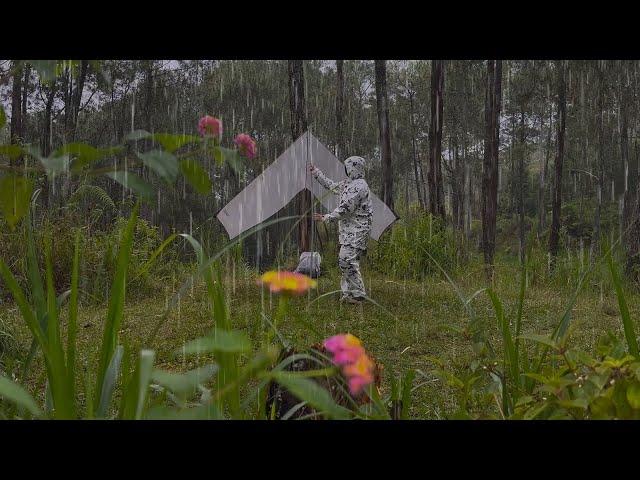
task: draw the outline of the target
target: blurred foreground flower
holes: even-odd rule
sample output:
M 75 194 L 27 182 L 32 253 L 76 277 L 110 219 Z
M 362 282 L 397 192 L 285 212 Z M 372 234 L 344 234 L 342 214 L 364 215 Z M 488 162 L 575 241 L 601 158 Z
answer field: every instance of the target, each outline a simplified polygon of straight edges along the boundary
M 264 273 L 258 281 L 258 283 L 267 287 L 273 293 L 280 293 L 296 295 L 301 295 L 308 291 L 310 288 L 314 288 L 318 285 L 316 281 L 302 274 L 286 271 L 269 271 Z
M 347 365 L 356 362 L 360 356 L 364 354 L 365 352 L 359 339 L 351 334 L 346 334 L 344 335 L 338 335 L 331 337 L 324 342 L 324 347 L 333 354 L 333 361 L 338 365 Z
M 253 159 L 256 155 L 256 142 L 247 134 L 242 133 L 236 136 L 234 140 L 235 145 L 237 146 L 241 154 L 245 156 L 250 159 Z
M 198 125 L 198 129 L 199 133 L 203 136 L 212 136 L 218 138 L 220 138 L 222 134 L 222 122 L 218 119 L 208 115 L 206 115 L 199 120 Z
M 326 339 L 323 344 L 326 349 L 333 354 L 333 362 L 337 365 L 342 366 L 342 372 L 347 379 L 350 391 L 354 395 L 358 394 L 368 385 L 374 381 L 374 363 L 367 354 L 358 338 L 350 334 L 341 334 Z

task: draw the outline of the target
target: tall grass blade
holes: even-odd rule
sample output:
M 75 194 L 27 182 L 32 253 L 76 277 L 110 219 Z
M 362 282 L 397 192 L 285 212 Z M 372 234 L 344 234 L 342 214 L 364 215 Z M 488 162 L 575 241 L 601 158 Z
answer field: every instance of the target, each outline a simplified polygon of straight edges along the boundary
M 74 254 L 72 270 L 71 290 L 69 308 L 69 315 L 67 337 L 67 370 L 70 383 L 69 388 L 70 394 L 75 406 L 75 374 L 77 329 L 78 307 L 79 275 L 80 242 L 81 236 L 79 228 L 76 232 Z
M 640 357 L 637 339 L 632 318 L 631 318 L 627 304 L 621 279 L 613 260 L 611 253 L 610 251 L 608 254 L 608 262 L 619 306 L 621 316 L 623 324 L 624 332 L 630 354 L 637 358 Z
M 19 408 L 27 409 L 33 416 L 41 416 L 43 413 L 31 395 L 21 386 L 4 376 L 0 375 L 0 397 L 15 404 Z
M 124 350 L 122 346 L 118 345 L 112 357 L 102 381 L 100 384 L 102 387 L 98 398 L 99 402 L 97 407 L 96 414 L 98 418 L 104 418 L 107 416 L 113 393 L 116 385 Z
M 273 373 L 272 379 L 288 390 L 299 399 L 306 402 L 314 408 L 323 412 L 331 419 L 345 419 L 349 418 L 349 411 L 335 403 L 327 391 L 327 390 L 321 387 L 314 381 L 310 379 L 291 372 L 278 371 Z
M 134 232 L 137 220 L 140 203 L 138 201 L 133 209 L 129 220 L 122 237 L 119 248 L 116 271 L 112 285 L 108 311 L 104 329 L 98 369 L 98 375 L 95 388 L 96 396 L 95 394 L 96 401 L 101 401 L 103 386 L 107 369 L 112 360 L 113 355 L 117 345 L 118 334 L 123 317 L 124 305 L 126 290 L 127 273 L 129 264 Z

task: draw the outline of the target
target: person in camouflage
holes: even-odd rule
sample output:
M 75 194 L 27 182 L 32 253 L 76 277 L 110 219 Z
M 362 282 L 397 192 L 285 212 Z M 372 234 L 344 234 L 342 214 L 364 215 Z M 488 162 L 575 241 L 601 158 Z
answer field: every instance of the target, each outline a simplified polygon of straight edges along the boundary
M 340 182 L 335 182 L 326 177 L 316 166 L 310 165 L 309 169 L 318 182 L 333 193 L 340 196 L 339 204 L 334 211 L 326 215 L 314 214 L 314 220 L 326 222 L 326 223 L 338 221 L 340 251 L 339 252 L 339 267 L 342 273 L 341 287 L 342 293 L 342 300 L 351 303 L 359 303 L 365 298 L 366 292 L 359 266 L 359 259 L 366 250 L 371 229 L 373 213 L 369 187 L 364 177 L 364 158 L 353 156 L 345 159 L 345 171 L 348 178 Z

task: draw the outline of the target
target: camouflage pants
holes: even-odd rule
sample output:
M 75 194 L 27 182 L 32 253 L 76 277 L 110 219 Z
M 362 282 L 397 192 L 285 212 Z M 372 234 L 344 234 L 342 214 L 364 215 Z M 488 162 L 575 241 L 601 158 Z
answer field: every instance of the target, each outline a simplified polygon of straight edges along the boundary
M 341 288 L 343 297 L 363 297 L 366 295 L 364 283 L 360 272 L 359 263 L 359 259 L 364 251 L 349 245 L 341 245 L 339 253 L 338 264 L 342 273 Z

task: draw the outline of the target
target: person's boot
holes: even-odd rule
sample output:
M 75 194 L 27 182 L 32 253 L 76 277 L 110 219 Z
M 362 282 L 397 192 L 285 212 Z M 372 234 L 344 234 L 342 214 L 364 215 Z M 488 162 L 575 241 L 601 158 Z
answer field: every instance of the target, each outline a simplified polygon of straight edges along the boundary
M 359 298 L 355 298 L 350 296 L 342 296 L 340 300 L 341 303 L 356 304 L 361 304 L 362 302 L 363 301 Z

